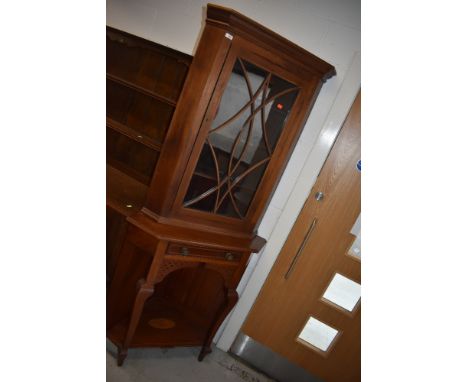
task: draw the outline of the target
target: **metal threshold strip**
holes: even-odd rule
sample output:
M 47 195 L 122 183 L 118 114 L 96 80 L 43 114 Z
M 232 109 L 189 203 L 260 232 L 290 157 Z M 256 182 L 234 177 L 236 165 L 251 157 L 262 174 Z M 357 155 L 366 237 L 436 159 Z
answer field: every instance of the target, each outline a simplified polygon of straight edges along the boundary
M 323 382 L 322 380 L 312 375 L 302 368 L 294 364 L 241 332 L 237 336 L 229 352 L 238 357 L 250 366 L 254 368 L 279 382 Z

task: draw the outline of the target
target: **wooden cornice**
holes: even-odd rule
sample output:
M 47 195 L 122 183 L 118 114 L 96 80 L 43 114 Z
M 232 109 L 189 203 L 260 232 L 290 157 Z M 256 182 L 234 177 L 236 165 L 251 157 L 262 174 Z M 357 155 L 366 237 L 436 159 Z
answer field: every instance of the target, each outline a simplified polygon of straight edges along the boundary
M 169 47 L 168 46 L 164 46 L 154 41 L 148 40 L 144 38 L 129 33 L 125 31 L 114 28 L 110 26 L 106 26 L 106 35 L 109 39 L 114 41 L 118 41 L 122 43 L 129 47 L 134 47 L 143 45 L 147 49 L 156 51 L 175 58 L 178 62 L 182 63 L 189 67 L 193 59 L 194 58 L 190 55 Z
M 221 27 L 229 31 L 234 35 L 239 35 L 246 39 L 267 47 L 271 50 L 272 47 L 282 51 L 296 61 L 300 63 L 306 68 L 319 74 L 323 82 L 330 78 L 336 74 L 335 68 L 330 64 L 290 41 L 276 33 L 256 22 L 234 10 L 213 4 L 207 4 L 207 17 L 206 22 L 215 26 Z

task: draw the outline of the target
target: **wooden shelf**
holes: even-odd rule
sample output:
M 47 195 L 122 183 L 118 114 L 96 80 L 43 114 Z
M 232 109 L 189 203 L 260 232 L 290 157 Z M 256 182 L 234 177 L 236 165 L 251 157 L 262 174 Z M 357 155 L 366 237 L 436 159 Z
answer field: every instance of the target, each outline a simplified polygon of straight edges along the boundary
M 151 177 L 143 174 L 137 170 L 125 163 L 121 161 L 108 156 L 106 160 L 108 165 L 130 177 L 132 179 L 146 186 L 150 185 Z
M 132 347 L 162 347 L 185 346 L 202 346 L 206 333 L 206 329 L 201 328 L 199 322 L 195 322 L 190 316 L 185 314 L 167 301 L 161 299 L 152 302 L 149 310 L 145 305 L 145 309 L 141 316 L 140 321 L 130 345 Z M 125 337 L 128 323 L 128 320 L 123 320 L 107 331 L 107 337 L 117 346 L 122 346 L 122 342 Z M 157 329 L 149 324 L 149 320 L 160 318 L 172 321 L 175 325 L 171 328 L 165 329 Z
M 107 73 L 106 76 L 107 79 L 115 82 L 132 89 L 151 97 L 159 101 L 163 102 L 172 106 L 176 106 L 177 100 L 172 100 L 159 94 L 155 92 L 128 81 L 117 76 L 109 73 Z
M 107 165 L 106 170 L 106 203 L 107 205 L 123 215 L 129 216 L 139 211 L 143 205 L 145 200 L 148 187 L 110 165 Z
M 198 171 L 194 171 L 194 175 L 198 176 L 202 178 L 203 178 L 217 182 L 217 178 L 215 176 L 209 175 L 205 173 Z
M 106 117 L 106 126 L 128 137 L 133 140 L 159 152 L 161 149 L 162 144 L 154 139 L 131 128 L 112 119 L 113 118 Z

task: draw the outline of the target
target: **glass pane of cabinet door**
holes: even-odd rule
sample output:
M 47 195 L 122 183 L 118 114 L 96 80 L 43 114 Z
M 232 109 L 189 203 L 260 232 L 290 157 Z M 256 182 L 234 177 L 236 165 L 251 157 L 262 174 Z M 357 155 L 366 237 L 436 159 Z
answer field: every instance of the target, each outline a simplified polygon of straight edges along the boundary
M 299 91 L 297 86 L 241 58 L 237 58 L 204 144 L 183 202 L 184 207 L 236 218 L 244 218 L 254 197 L 261 180 L 271 158 Z

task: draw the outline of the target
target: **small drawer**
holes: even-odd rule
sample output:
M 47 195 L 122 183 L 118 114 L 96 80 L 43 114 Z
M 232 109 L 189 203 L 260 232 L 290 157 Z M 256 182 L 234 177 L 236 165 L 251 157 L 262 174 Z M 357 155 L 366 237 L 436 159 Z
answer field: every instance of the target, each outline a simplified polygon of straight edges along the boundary
M 205 258 L 225 260 L 237 262 L 241 259 L 242 253 L 236 252 L 227 251 L 211 249 L 202 247 L 191 246 L 187 246 L 180 244 L 170 243 L 167 250 L 167 255 L 174 255 L 187 256 L 201 258 Z

